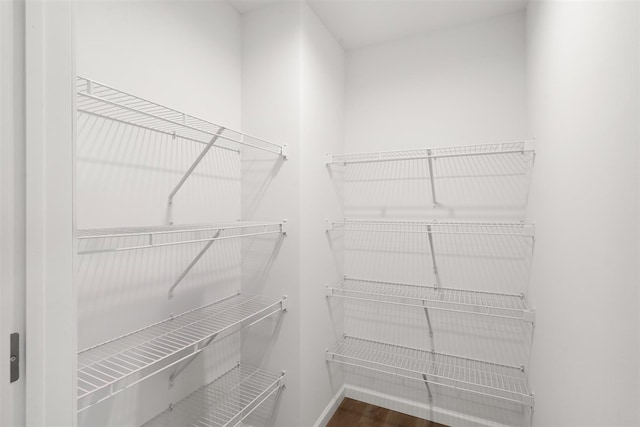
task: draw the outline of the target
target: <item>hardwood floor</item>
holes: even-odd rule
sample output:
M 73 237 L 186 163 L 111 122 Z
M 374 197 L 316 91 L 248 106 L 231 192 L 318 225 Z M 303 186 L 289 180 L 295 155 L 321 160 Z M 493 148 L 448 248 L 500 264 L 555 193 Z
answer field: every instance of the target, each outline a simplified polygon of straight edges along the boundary
M 447 426 L 386 409 L 348 398 L 345 398 L 327 425 L 327 427 L 447 427 Z

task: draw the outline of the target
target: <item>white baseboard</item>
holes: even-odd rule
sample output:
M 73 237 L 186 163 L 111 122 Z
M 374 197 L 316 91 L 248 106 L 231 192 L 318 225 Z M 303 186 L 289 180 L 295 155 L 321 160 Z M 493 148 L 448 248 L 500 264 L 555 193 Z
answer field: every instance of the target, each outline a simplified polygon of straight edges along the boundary
M 422 418 L 426 418 L 431 421 L 454 427 L 509 427 L 502 424 L 492 422 L 467 415 L 430 406 L 413 401 L 355 386 L 345 385 L 342 391 L 344 397 L 353 399 L 395 411 Z M 325 424 L 316 424 L 317 427 L 322 427 L 329 421 L 330 416 L 326 419 Z M 336 406 L 331 413 L 331 416 L 337 408 Z M 342 396 L 338 401 L 338 405 L 342 398 Z M 428 414 L 427 418 L 424 414 Z
M 345 386 L 342 386 L 335 396 L 333 397 L 316 422 L 315 421 L 314 427 L 322 427 L 326 426 L 329 421 L 332 417 L 340 405 L 342 401 L 345 396 Z

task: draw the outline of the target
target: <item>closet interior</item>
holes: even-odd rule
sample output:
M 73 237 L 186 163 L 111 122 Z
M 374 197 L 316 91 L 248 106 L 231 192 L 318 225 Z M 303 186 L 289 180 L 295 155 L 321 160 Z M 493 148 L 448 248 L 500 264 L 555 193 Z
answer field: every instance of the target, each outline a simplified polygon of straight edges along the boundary
M 637 178 L 637 127 L 628 125 L 638 103 L 630 95 L 639 49 L 629 41 L 637 31 L 638 6 L 630 2 L 561 4 L 527 1 L 225 1 L 93 1 L 25 8 L 27 125 L 25 189 L 25 327 L 21 350 L 30 364 L 23 398 L 26 417 L 55 425 L 100 426 L 184 426 L 325 427 L 345 397 L 451 427 L 582 425 L 590 422 L 632 426 L 637 417 L 637 384 L 631 383 L 638 350 L 628 351 L 638 330 L 627 321 L 637 313 L 637 252 L 627 226 L 637 219 L 638 204 L 623 189 Z M 607 376 L 586 375 L 605 361 L 611 370 Z M 615 218 L 606 230 L 593 225 Z M 10 417 L 0 404 L 0 424 Z

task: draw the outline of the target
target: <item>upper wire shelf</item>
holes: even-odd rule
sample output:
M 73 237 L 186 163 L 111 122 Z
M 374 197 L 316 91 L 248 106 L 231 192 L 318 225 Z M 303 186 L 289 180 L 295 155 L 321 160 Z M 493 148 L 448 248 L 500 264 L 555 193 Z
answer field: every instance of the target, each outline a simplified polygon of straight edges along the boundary
M 409 150 L 387 151 L 334 155 L 328 153 L 326 161 L 326 165 L 335 164 L 344 165 L 362 163 L 369 163 L 393 161 L 457 157 L 516 154 L 535 153 L 534 149 L 530 147 L 531 141 L 525 140 L 523 141 L 462 146 L 435 148 L 429 148 Z
M 339 340 L 331 350 L 327 350 L 326 356 L 328 361 L 361 368 L 436 385 L 508 401 L 532 407 L 534 402 L 523 368 L 478 360 L 358 338 L 346 336 Z
M 279 222 L 234 222 L 221 224 L 201 225 L 183 225 L 97 229 L 78 230 L 76 236 L 78 243 L 78 251 L 79 255 L 161 247 L 192 243 L 211 242 L 222 240 L 244 237 L 274 234 L 287 234 L 286 220 Z
M 534 237 L 534 225 L 517 222 L 473 222 L 451 221 L 395 220 L 344 219 L 340 221 L 326 220 L 326 231 L 372 232 L 402 233 L 472 235 L 511 236 Z
M 511 294 L 436 287 L 350 278 L 345 277 L 343 281 L 335 285 L 327 285 L 327 292 L 328 296 L 379 303 L 438 310 L 467 313 L 534 322 L 535 311 L 531 310 L 522 294 Z
M 195 117 L 87 78 L 78 76 L 76 80 L 77 100 L 77 108 L 79 112 L 115 121 L 203 144 L 209 144 L 212 140 L 216 142 L 215 147 L 238 151 L 238 146 L 246 146 L 273 153 L 286 158 L 286 146 L 278 144 Z M 221 145 L 221 140 L 227 141 Z
M 238 425 L 271 396 L 276 393 L 285 385 L 286 374 L 270 372 L 239 364 L 212 382 L 200 388 L 143 425 L 143 427 L 166 427 L 185 426 L 201 427 L 205 426 L 214 427 L 230 427 Z
M 77 393 L 79 412 L 161 371 L 193 357 L 200 352 L 215 339 L 228 335 L 286 309 L 286 296 L 279 299 L 260 296 L 248 296 L 236 294 L 119 337 L 88 348 L 78 353 Z

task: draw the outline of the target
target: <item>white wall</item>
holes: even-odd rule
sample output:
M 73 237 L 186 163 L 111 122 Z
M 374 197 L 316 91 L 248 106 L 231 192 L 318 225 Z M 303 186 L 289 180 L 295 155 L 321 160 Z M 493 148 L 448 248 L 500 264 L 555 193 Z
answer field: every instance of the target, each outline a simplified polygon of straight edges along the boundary
M 639 318 L 638 225 L 639 67 L 638 2 L 531 2 L 527 14 L 527 65 L 530 131 L 539 141 L 529 214 L 537 222 L 537 241 L 531 287 L 531 299 L 538 312 L 531 376 L 531 382 L 536 394 L 535 426 L 637 426 L 639 422 L 638 403 Z
M 518 13 L 365 48 L 347 51 L 347 66 L 345 152 L 352 152 L 448 146 L 500 141 L 520 140 L 525 136 L 526 110 L 523 100 L 525 95 L 525 53 L 524 14 Z
M 239 14 L 225 2 L 79 2 L 77 6 L 77 74 L 222 125 L 239 128 L 241 121 L 241 86 L 242 82 L 241 21 Z M 241 216 L 240 156 L 233 152 L 213 148 L 175 197 L 170 216 L 166 198 L 204 146 L 79 113 L 78 120 L 76 202 L 77 228 L 152 225 L 210 223 L 239 220 Z M 78 257 L 78 345 L 82 349 L 232 294 L 240 289 L 241 241 L 233 239 L 216 243 L 186 277 L 171 300 L 167 296 L 168 288 L 201 249 L 200 245 L 186 245 L 113 254 L 87 255 Z M 198 387 L 220 375 L 240 359 L 240 336 L 236 335 L 211 346 L 169 387 L 170 369 L 82 413 L 79 425 L 139 425 Z
M 301 335 L 301 426 L 312 426 L 330 401 L 343 385 L 341 374 L 332 371 L 325 361 L 325 349 L 331 346 L 342 335 L 343 329 L 340 310 L 335 310 L 330 299 L 324 304 L 327 283 L 336 283 L 343 275 L 343 260 L 339 245 L 331 246 L 325 230 L 324 219 L 341 217 L 340 204 L 327 169 L 324 165 L 325 154 L 329 152 L 342 152 L 344 135 L 344 108 L 345 54 L 341 47 L 308 6 L 304 4 L 302 12 L 302 51 L 300 124 L 301 128 L 300 178 L 301 252 L 300 263 L 301 310 L 303 314 L 300 325 Z
M 287 370 L 287 386 L 280 394 L 280 400 L 267 405 L 267 411 L 259 411 L 253 425 L 300 426 L 300 320 L 302 315 L 300 304 L 300 232 L 301 226 L 299 201 L 301 165 L 300 119 L 301 5 L 294 3 L 276 3 L 242 15 L 242 114 L 243 130 L 288 147 L 288 160 L 268 154 L 243 149 L 242 158 L 242 220 L 289 220 L 287 236 L 276 239 L 258 239 L 254 242 L 243 241 L 242 266 L 242 292 L 278 296 L 287 294 L 289 310 L 278 319 L 256 325 L 243 333 L 242 361 L 246 363 L 274 371 Z
M 346 57 L 345 152 L 385 151 L 521 140 L 526 137 L 525 14 L 520 12 L 391 42 L 348 51 Z M 429 175 L 426 160 L 380 163 L 331 167 L 341 200 L 344 216 L 352 218 L 429 219 L 516 221 L 524 218 L 533 159 L 531 155 L 515 154 L 498 159 L 488 156 L 459 159 L 439 159 L 435 161 L 437 205 L 431 201 Z M 522 322 L 498 321 L 477 316 L 431 312 L 434 338 L 430 340 L 424 311 L 344 301 L 344 330 L 349 335 L 427 349 L 433 344 L 436 351 L 518 366 L 528 366 L 532 329 Z M 435 236 L 434 248 L 443 287 L 514 293 L 527 292 L 532 245 L 529 239 L 503 237 Z M 431 387 L 435 392 L 433 406 L 429 407 L 427 390 L 421 382 L 399 380 L 389 376 L 348 369 L 344 381 L 349 385 L 393 395 L 374 402 L 406 411 L 402 399 L 418 402 L 413 414 L 449 425 L 479 425 L 480 421 L 505 425 L 523 425 L 526 413 L 522 407 Z M 428 241 L 421 235 L 396 235 L 388 233 L 351 233 L 332 232 L 331 242 L 344 245 L 345 273 L 349 277 L 426 285 L 435 285 Z
M 241 122 L 240 112 L 241 98 L 240 15 L 225 2 L 187 1 L 175 1 L 139 2 L 135 1 L 113 2 L 107 1 L 77 2 L 77 73 L 118 88 L 189 113 L 195 116 L 237 129 Z

